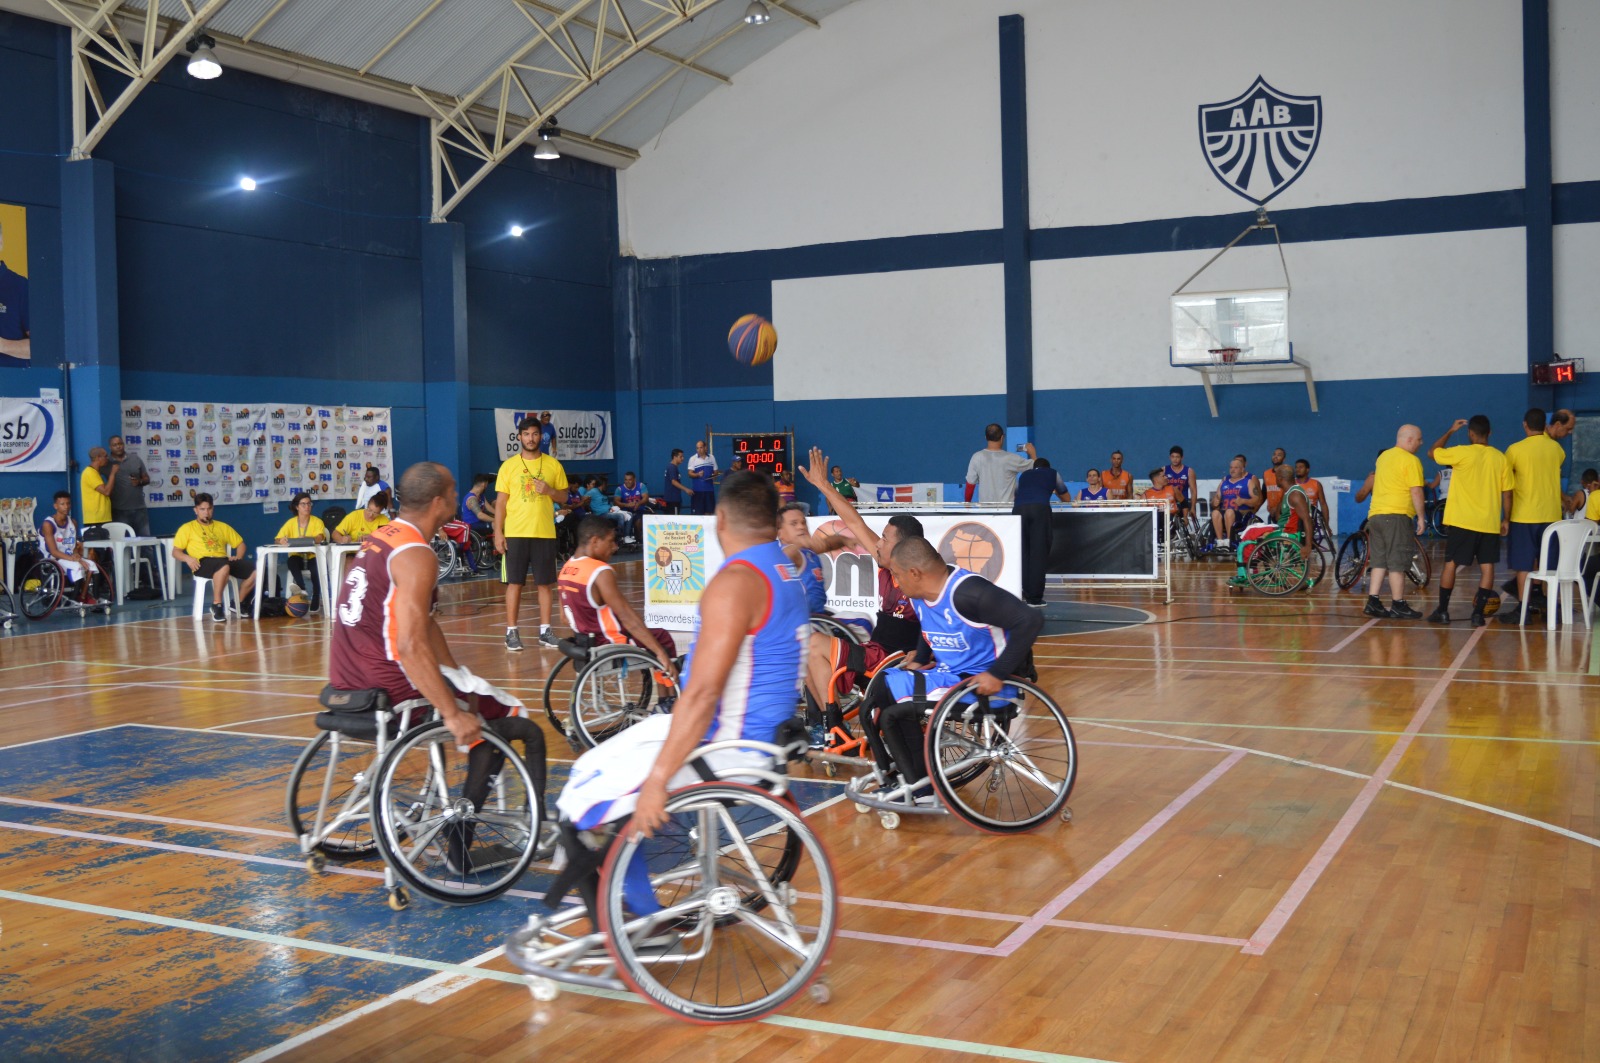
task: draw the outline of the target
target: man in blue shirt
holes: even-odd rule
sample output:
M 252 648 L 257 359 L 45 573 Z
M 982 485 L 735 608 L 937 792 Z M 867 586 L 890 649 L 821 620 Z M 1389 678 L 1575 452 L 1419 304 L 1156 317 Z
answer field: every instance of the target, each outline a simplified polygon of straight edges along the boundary
M 4 249 L 3 232 L 0 232 L 0 367 L 26 367 L 31 365 L 31 329 L 29 311 L 28 278 L 10 269 L 3 259 Z
M 558 456 L 556 451 L 557 439 L 557 431 L 552 422 L 552 415 L 550 411 L 543 411 L 540 416 L 541 425 L 540 425 L 542 444 L 544 452 L 552 456 Z
M 1022 585 L 1024 601 L 1029 605 L 1042 608 L 1044 604 L 1043 594 L 1047 563 L 1051 547 L 1051 495 L 1070 502 L 1070 495 L 1064 482 L 1046 458 L 1035 459 L 1032 468 L 1020 474 L 1017 481 L 1012 512 L 1021 517 L 1022 545 Z
M 680 468 L 684 461 L 684 451 L 680 448 L 674 448 L 671 453 L 671 457 L 663 475 L 663 483 L 662 498 L 668 513 L 675 514 L 680 513 L 684 497 L 691 489 L 680 480 Z
M 692 489 L 691 498 L 691 512 L 696 515 L 711 515 L 715 508 L 715 484 L 718 468 L 715 458 L 709 454 L 706 441 L 700 440 L 695 442 L 696 454 L 687 464 Z
M 628 515 L 629 519 L 627 525 L 622 525 L 624 543 L 637 543 L 640 528 L 639 519 L 642 515 L 655 512 L 645 487 L 637 482 L 636 473 L 629 471 L 624 474 L 624 482 L 617 490 L 615 501 L 617 508 Z

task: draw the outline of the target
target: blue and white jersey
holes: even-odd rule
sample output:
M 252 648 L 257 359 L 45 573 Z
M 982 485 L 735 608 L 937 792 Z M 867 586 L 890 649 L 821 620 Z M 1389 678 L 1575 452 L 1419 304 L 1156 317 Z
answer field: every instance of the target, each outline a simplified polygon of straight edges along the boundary
M 744 638 L 717 706 L 717 715 L 705 739 L 709 742 L 743 737 L 771 743 L 780 724 L 795 714 L 810 637 L 809 612 L 803 591 L 780 544 L 773 540 L 739 552 L 726 559 L 725 567 L 744 565 L 761 575 L 768 585 L 769 603 L 766 615 Z M 694 653 L 692 649 L 684 662 L 682 687 L 686 690 L 692 680 Z
M 808 608 L 811 614 L 823 614 L 827 612 L 827 591 L 822 579 L 822 568 L 820 558 L 814 551 L 801 547 L 797 547 L 801 555 L 801 563 L 796 573 L 804 592 Z
M 922 635 L 931 648 L 939 667 L 957 675 L 970 675 L 985 671 L 997 660 L 1007 644 L 1004 630 L 987 625 L 974 623 L 960 614 L 953 602 L 954 593 L 958 585 L 975 574 L 958 567 L 951 567 L 941 594 L 935 602 L 929 603 L 920 598 L 912 598 L 912 603 L 921 621 Z

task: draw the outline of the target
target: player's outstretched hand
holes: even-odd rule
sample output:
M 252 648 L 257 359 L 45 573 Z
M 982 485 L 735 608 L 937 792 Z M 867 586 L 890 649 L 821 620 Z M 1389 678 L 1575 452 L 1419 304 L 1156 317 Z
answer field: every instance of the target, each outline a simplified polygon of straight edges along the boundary
M 810 465 L 800 465 L 799 470 L 805 479 L 819 489 L 828 485 L 827 475 L 828 469 L 827 456 L 822 452 L 820 447 L 813 446 L 809 453 Z

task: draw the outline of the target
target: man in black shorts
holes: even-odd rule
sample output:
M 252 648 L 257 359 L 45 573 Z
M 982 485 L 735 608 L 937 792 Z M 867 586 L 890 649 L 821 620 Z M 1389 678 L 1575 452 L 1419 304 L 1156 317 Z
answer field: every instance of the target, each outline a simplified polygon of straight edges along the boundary
M 505 645 L 510 652 L 524 649 L 517 627 L 522 589 L 530 568 L 538 594 L 540 613 L 540 642 L 553 646 L 558 642 L 550 630 L 553 593 L 557 578 L 554 498 L 565 498 L 569 484 L 561 463 L 542 451 L 541 422 L 530 416 L 519 421 L 518 430 L 521 452 L 502 463 L 496 481 L 497 502 L 494 514 L 494 547 L 502 556 L 502 581 L 505 586 L 506 625 Z
M 1480 583 L 1474 599 L 1471 620 L 1474 627 L 1484 626 L 1486 613 L 1498 608 L 1498 596 L 1493 589 L 1493 571 L 1500 557 L 1501 536 L 1507 533 L 1512 493 L 1512 474 L 1504 454 L 1489 445 L 1490 419 L 1480 413 L 1469 420 L 1457 419 L 1429 450 L 1431 459 L 1453 470 L 1444 516 L 1447 538 L 1445 552 L 1446 561 L 1441 575 L 1439 605 L 1427 619 L 1432 623 L 1450 623 L 1449 606 L 1458 566 L 1479 565 Z M 1452 435 L 1466 426 L 1470 444 L 1463 446 L 1445 446 Z M 1485 609 L 1492 599 L 1494 608 Z

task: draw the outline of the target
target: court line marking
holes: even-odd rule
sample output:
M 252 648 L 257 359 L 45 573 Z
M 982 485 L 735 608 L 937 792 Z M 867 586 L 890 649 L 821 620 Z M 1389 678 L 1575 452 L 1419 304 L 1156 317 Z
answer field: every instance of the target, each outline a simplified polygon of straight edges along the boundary
M 1140 724 L 1162 726 L 1197 727 L 1215 727 L 1223 729 L 1254 730 L 1370 736 L 1396 736 L 1404 732 L 1397 730 L 1365 729 L 1241 723 L 1104 717 L 1072 717 L 1073 722 L 1104 726 L 1116 724 Z M 1583 746 L 1600 746 L 1600 740 L 1550 738 L 1504 735 L 1473 734 L 1456 732 L 1417 732 L 1417 738 L 1494 741 Z M 1154 732 L 1136 731 L 1136 733 L 1165 737 Z M 1174 740 L 1192 741 L 1181 736 L 1171 736 Z
M 440 973 L 464 975 L 476 980 L 497 981 L 524 987 L 526 983 L 522 974 L 365 949 L 288 936 L 0 889 L 0 899 L 232 938 L 293 949 L 324 953 L 349 959 L 411 967 Z M 779 1015 L 758 1020 L 763 1024 L 843 1037 L 1039 1063 L 1110 1063 L 1103 1059 L 975 1042 Z M 630 993 L 563 985 L 563 992 L 647 1006 L 648 1002 Z
M 1546 689 L 1600 690 L 1600 685 L 1585 681 L 1581 673 L 1531 670 L 1510 670 L 1500 673 L 1488 666 L 1463 670 L 1470 674 L 1486 673 L 1487 678 L 1466 678 L 1458 675 L 1454 682 L 1502 686 L 1530 686 Z M 1220 667 L 1208 668 L 1189 667 L 1195 662 L 1154 662 L 1160 664 L 1171 664 L 1170 670 L 1181 676 L 1215 676 L 1237 675 L 1260 676 L 1267 662 L 1263 662 L 1253 669 Z M 1064 671 L 1115 671 L 1125 675 L 1130 671 L 1124 665 L 1098 664 L 1091 662 L 1074 664 L 1038 664 L 1039 670 Z M 1428 676 L 1409 675 L 1348 674 L 1339 678 L 1355 681 L 1376 683 L 1388 681 L 1423 682 Z M 1272 677 L 1323 678 L 1326 674 L 1285 670 L 1299 665 L 1272 662 Z M 1577 682 L 1561 682 L 1547 677 L 1568 674 L 1577 678 Z M 1371 667 L 1422 670 L 1420 666 L 1400 666 L 1376 665 Z M 1504 678 L 1508 675 L 1522 675 L 1544 677 L 1535 679 Z M 1306 668 L 1322 668 L 1339 666 L 1307 663 Z M 1427 667 L 1427 671 L 1443 672 L 1443 668 Z M 1119 663 L 1137 659 L 1118 658 Z M 1151 671 L 1146 673 L 1154 679 L 1157 675 Z M 1226 662 L 1199 662 L 1220 664 Z
M 295 835 L 285 831 L 205 821 L 199 821 L 105 808 L 0 796 L 0 804 L 5 804 L 59 811 L 86 816 L 95 816 L 191 827 L 295 840 Z
M 130 726 L 137 726 L 130 724 L 114 724 L 75 732 L 0 746 L 0 751 L 15 749 L 45 743 L 64 740 L 69 738 L 98 733 Z
M 1262 955 L 1267 951 L 1304 901 L 1377 797 L 1446 691 L 1455 673 L 1477 646 L 1486 628 L 1478 628 L 1473 632 L 1448 669 L 1437 681 L 1378 767 L 1306 866 L 1250 938 L 1250 944 L 1240 951 L 1248 955 Z
M 307 712 L 286 714 L 252 719 L 232 723 L 213 725 L 200 729 L 204 731 L 218 731 L 233 727 L 244 726 L 255 723 L 319 715 L 319 710 L 312 710 Z M 313 698 L 318 695 L 305 695 Z
M 82 688 L 70 692 L 14 702 L 6 702 L 0 705 L 0 709 L 9 710 L 53 701 L 82 696 Z
M 1245 755 L 1241 750 L 1227 756 L 1091 868 L 1045 905 L 994 948 L 994 955 L 1008 957 L 1028 941 L 1049 921 L 1104 878 L 1146 841 L 1243 759 Z

